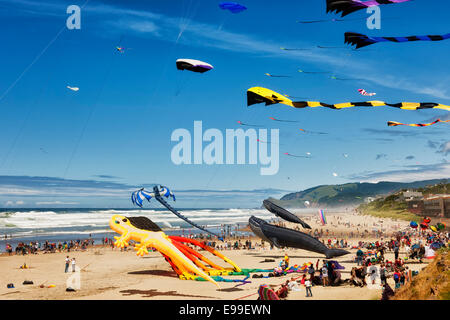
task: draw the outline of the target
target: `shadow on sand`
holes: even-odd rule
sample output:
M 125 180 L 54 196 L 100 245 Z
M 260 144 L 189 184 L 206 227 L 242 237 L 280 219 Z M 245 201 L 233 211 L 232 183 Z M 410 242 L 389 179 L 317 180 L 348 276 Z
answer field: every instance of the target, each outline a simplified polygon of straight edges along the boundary
M 169 277 L 178 277 L 176 273 L 174 271 L 160 270 L 140 270 L 142 271 L 138 271 L 128 272 L 128 274 L 137 275 L 151 275 Z
M 157 289 L 144 290 L 131 289 L 127 290 L 123 290 L 119 292 L 125 296 L 138 295 L 140 295 L 145 298 L 149 298 L 157 296 L 174 296 L 183 297 L 202 298 L 209 298 L 214 299 L 214 297 L 193 295 L 180 294 L 175 291 L 164 291 L 160 292 L 159 293 Z

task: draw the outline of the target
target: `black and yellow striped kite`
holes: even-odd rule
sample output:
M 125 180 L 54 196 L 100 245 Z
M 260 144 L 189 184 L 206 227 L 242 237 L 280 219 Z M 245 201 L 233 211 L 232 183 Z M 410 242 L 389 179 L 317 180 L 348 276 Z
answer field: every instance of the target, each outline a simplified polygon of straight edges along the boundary
M 443 120 L 437 119 L 437 120 L 430 123 L 420 124 L 406 124 L 398 122 L 393 121 L 389 121 L 388 124 L 388 126 L 399 126 L 399 125 L 415 127 L 423 127 L 430 126 L 436 124 L 440 122 L 445 123 L 450 122 L 450 120 Z
M 295 102 L 289 99 L 285 96 L 266 88 L 258 87 L 254 87 L 247 90 L 247 106 L 262 103 L 269 105 L 281 103 L 295 108 L 316 107 L 325 107 L 333 109 L 341 109 L 353 107 L 367 107 L 388 106 L 408 110 L 414 110 L 435 108 L 450 111 L 450 106 L 431 102 L 420 103 L 410 102 L 402 102 L 393 104 L 382 101 L 351 102 L 335 104 L 330 104 L 314 101 L 301 101 Z

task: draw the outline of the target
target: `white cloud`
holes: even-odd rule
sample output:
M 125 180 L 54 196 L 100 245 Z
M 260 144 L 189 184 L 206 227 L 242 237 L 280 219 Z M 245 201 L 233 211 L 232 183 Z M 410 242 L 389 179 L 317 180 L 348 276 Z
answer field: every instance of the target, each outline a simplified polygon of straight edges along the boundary
M 12 201 L 8 200 L 10 201 L 6 201 L 5 206 L 17 206 L 24 205 L 25 203 L 25 201 L 20 200 L 16 201 Z
M 443 179 L 450 178 L 450 163 L 437 163 L 439 164 L 421 165 L 415 165 L 405 166 L 405 169 L 388 171 L 382 172 L 374 172 L 350 175 L 348 178 L 351 180 L 357 180 L 361 182 L 368 182 L 375 183 L 383 181 L 402 182 L 408 182 L 424 180 L 439 179 Z
M 439 150 L 438 153 L 443 153 L 444 155 L 448 155 L 450 152 L 450 141 L 448 141 L 446 142 L 441 145 Z
M 44 202 L 35 202 L 36 205 L 76 205 L 80 203 L 78 202 L 71 202 L 53 201 L 46 201 L 48 202 L 42 201 Z

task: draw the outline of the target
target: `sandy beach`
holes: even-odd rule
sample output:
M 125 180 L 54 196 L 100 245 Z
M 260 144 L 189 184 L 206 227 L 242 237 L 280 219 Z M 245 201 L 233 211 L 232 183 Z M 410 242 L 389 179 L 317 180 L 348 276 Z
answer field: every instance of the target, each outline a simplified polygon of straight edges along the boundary
M 127 252 L 100 245 L 81 251 L 27 255 L 0 256 L 0 267 L 2 274 L 0 285 L 0 299 L 49 299 L 53 300 L 68 299 L 90 299 L 113 300 L 136 299 L 162 299 L 166 300 L 193 299 L 206 300 L 210 299 L 231 300 L 242 298 L 242 300 L 257 300 L 257 288 L 262 284 L 279 285 L 292 277 L 301 277 L 301 272 L 280 277 L 264 278 L 251 278 L 251 283 L 235 286 L 239 283 L 228 283 L 220 282 L 220 291 L 212 283 L 179 279 L 160 253 L 154 252 L 139 258 L 131 247 Z M 346 268 L 342 273 L 342 280 L 350 278 L 351 268 L 355 266 L 354 258 L 357 249 L 349 249 L 360 241 L 375 241 L 380 239 L 372 237 L 370 233 L 364 238 L 357 236 L 349 239 L 348 234 L 359 229 L 364 234 L 365 229 L 369 230 L 376 228 L 374 224 L 381 225 L 389 233 L 407 226 L 408 222 L 383 219 L 381 224 L 380 219 L 368 216 L 360 216 L 353 213 L 343 213 L 327 216 L 328 224 L 322 227 L 316 217 L 305 217 L 313 230 L 317 228 L 328 229 L 330 238 L 335 234 L 343 236 L 348 241 L 350 248 L 346 248 L 350 254 L 334 259 Z M 323 255 L 297 249 L 272 249 L 266 244 L 264 248 L 233 250 L 220 251 L 242 268 L 251 268 L 270 269 L 276 267 L 286 252 L 289 256 L 291 265 L 313 262 L 314 266 L 319 258 L 322 265 Z M 378 300 L 381 296 L 381 287 L 373 288 L 342 285 L 335 287 L 313 286 L 313 297 L 306 298 L 304 286 L 299 292 L 290 291 L 287 300 L 319 299 L 324 300 Z M 76 259 L 79 269 L 80 289 L 75 292 L 66 292 L 66 281 L 75 274 L 63 272 L 66 255 Z M 408 267 L 414 271 L 420 271 L 428 262 L 421 263 L 408 263 Z M 387 251 L 385 258 L 394 261 L 394 253 Z M 245 276 L 227 276 L 228 279 L 243 279 Z M 33 285 L 22 285 L 25 280 L 33 280 Z M 9 289 L 5 286 L 12 282 L 16 288 Z M 19 268 L 25 262 L 30 269 Z M 226 267 L 223 261 L 212 260 Z M 265 262 L 266 259 L 274 259 L 274 262 Z M 393 279 L 388 279 L 389 284 L 393 285 Z M 400 258 L 406 254 L 400 250 Z M 252 242 L 260 242 L 254 238 Z M 286 226 L 293 227 L 292 223 Z

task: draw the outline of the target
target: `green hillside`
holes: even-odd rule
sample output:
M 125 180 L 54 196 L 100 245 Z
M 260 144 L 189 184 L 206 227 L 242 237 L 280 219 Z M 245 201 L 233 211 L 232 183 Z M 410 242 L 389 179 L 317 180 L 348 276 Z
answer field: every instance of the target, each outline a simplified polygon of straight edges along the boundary
M 427 186 L 433 186 L 437 185 L 436 188 L 443 188 L 438 186 L 447 183 L 447 179 L 436 180 L 431 180 L 419 181 L 408 183 L 390 182 L 368 183 L 351 183 L 339 185 L 323 185 L 311 188 L 301 191 L 288 194 L 284 196 L 279 200 L 274 200 L 277 204 L 285 207 L 298 208 L 302 208 L 309 207 L 304 203 L 307 201 L 314 206 L 330 207 L 355 206 L 362 204 L 367 197 L 374 197 L 383 196 L 397 192 L 404 189 L 414 189 L 423 188 Z
M 412 213 L 407 210 L 407 202 L 402 199 L 402 190 L 386 197 L 379 198 L 367 204 L 362 204 L 358 207 L 358 211 L 364 214 L 381 217 L 385 217 L 406 220 L 415 220 L 418 216 Z M 414 189 L 412 190 L 421 192 L 425 196 L 432 194 L 447 194 L 450 189 L 450 184 L 442 182 L 442 183 Z

